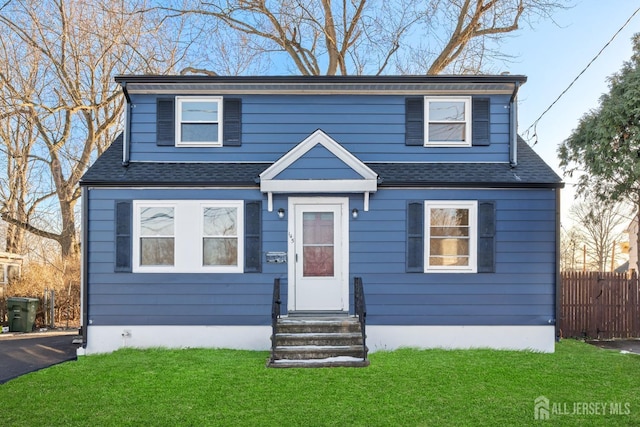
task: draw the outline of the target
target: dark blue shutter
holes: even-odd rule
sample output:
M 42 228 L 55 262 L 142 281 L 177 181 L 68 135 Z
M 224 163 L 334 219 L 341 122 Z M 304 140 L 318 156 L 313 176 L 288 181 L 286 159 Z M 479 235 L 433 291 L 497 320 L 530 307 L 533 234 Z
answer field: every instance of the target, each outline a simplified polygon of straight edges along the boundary
M 115 272 L 131 272 L 132 258 L 132 205 L 131 201 L 115 201 Z
M 490 145 L 490 98 L 473 98 L 472 105 L 472 146 L 486 146 Z
M 405 145 L 410 146 L 424 146 L 424 98 L 407 98 L 405 104 Z
M 257 273 L 261 272 L 261 261 L 262 257 L 261 244 L 261 217 L 262 205 L 261 201 L 247 201 L 245 205 L 245 267 L 244 271 L 247 273 Z
M 477 271 L 480 273 L 491 273 L 495 272 L 495 242 L 496 222 L 495 201 L 480 201 L 478 208 L 478 248 L 477 252 L 478 266 Z
M 406 238 L 407 242 L 406 253 L 406 272 L 424 272 L 424 213 L 423 204 L 420 200 L 414 202 L 409 202 L 407 206 L 407 234 Z
M 173 98 L 157 98 L 157 105 L 156 142 L 158 146 L 175 146 L 175 109 L 174 107 L 175 103 Z
M 224 117 L 223 120 L 223 146 L 241 146 L 241 122 L 242 112 L 241 105 L 242 107 L 241 99 L 224 99 L 223 112 Z

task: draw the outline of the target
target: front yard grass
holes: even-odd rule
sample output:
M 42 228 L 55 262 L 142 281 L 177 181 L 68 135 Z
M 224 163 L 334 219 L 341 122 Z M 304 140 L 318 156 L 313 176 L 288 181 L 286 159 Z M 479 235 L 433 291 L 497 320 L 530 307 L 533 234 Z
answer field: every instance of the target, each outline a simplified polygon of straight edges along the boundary
M 529 425 L 640 425 L 640 356 L 601 349 L 574 340 L 564 340 L 556 345 L 555 354 L 482 350 L 453 351 L 439 350 L 402 350 L 370 354 L 371 366 L 366 368 L 288 369 L 265 369 L 268 352 L 193 349 L 177 350 L 121 350 L 111 354 L 84 357 L 12 380 L 0 387 L 0 424 L 9 426 L 28 425 L 51 426 L 199 426 L 219 425 L 276 426 L 376 426 L 415 425 L 496 426 Z M 534 420 L 534 400 L 540 396 L 549 398 L 550 421 Z

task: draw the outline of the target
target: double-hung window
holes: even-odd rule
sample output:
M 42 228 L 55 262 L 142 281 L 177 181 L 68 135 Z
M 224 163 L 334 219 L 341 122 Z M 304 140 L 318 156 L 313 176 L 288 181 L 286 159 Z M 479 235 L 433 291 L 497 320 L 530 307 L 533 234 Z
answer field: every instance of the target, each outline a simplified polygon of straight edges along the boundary
M 223 266 L 230 267 L 239 265 L 240 261 L 238 254 L 240 246 L 238 218 L 242 206 L 229 206 L 227 202 L 219 204 L 203 206 L 202 221 L 203 226 L 202 237 L 202 262 L 203 266 L 208 267 Z
M 134 272 L 178 272 L 183 273 L 214 272 L 242 273 L 244 266 L 244 202 L 239 200 L 223 201 L 188 200 L 154 201 L 140 201 L 133 201 L 134 222 L 133 231 L 133 263 L 132 267 Z
M 425 146 L 453 147 L 466 146 L 471 146 L 471 97 L 425 97 Z
M 175 207 L 171 206 L 155 205 L 152 204 L 148 205 L 141 205 L 139 209 L 139 265 L 142 267 L 170 267 L 175 265 Z
M 425 272 L 468 272 L 472 273 L 477 271 L 477 201 L 426 201 L 425 206 Z
M 223 135 L 222 134 L 222 128 L 223 106 L 222 97 L 176 97 L 176 146 L 189 146 L 193 147 L 202 146 L 222 146 Z

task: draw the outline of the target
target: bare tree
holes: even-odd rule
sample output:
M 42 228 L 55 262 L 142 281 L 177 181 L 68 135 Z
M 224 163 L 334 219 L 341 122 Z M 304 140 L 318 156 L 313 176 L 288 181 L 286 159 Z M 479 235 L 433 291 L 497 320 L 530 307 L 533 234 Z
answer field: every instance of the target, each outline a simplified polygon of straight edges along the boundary
M 164 8 L 172 16 L 189 16 L 210 17 L 209 24 L 216 30 L 208 33 L 219 34 L 227 28 L 225 43 L 216 46 L 226 47 L 239 42 L 259 56 L 268 56 L 273 62 L 284 61 L 301 75 L 370 74 L 382 74 L 394 62 L 399 71 L 405 71 L 409 68 L 400 64 L 404 56 L 404 62 L 413 61 L 410 69 L 418 73 L 439 74 L 446 71 L 479 72 L 483 67 L 483 58 L 498 53 L 487 48 L 487 40 L 495 41 L 519 28 L 522 21 L 549 16 L 554 10 L 567 2 L 563 0 L 401 0 L 378 1 L 360 0 L 336 2 L 329 0 L 285 0 L 279 1 L 257 0 L 185 0 Z M 415 53 L 419 51 L 419 60 L 415 61 Z
M 584 234 L 575 227 L 573 227 L 568 230 L 563 230 L 561 237 L 560 269 L 562 271 L 579 271 L 583 269 L 583 256 L 582 258 L 584 243 Z
M 78 183 L 91 161 L 109 145 L 119 129 L 124 102 L 120 89 L 113 81 L 113 75 L 120 73 L 171 71 L 185 50 L 178 45 L 180 21 L 174 21 L 171 36 L 176 38 L 172 44 L 164 43 L 160 33 L 161 27 L 152 14 L 139 12 L 147 7 L 143 2 L 98 0 L 13 0 L 0 11 L 0 37 L 3 41 L 0 62 L 0 87 L 7 111 L 2 119 L 3 142 L 9 158 L 2 196 L 2 219 L 11 225 L 60 243 L 63 258 L 78 254 L 75 207 L 80 195 Z M 34 164 L 44 165 L 46 178 L 38 183 L 41 196 L 31 197 L 30 207 L 34 209 L 39 201 L 51 194 L 57 205 L 59 223 L 34 220 L 24 209 L 30 189 L 25 178 L 33 174 Z M 12 182 L 14 169 L 22 172 L 20 178 Z
M 611 261 L 611 257 L 615 250 L 615 245 L 621 242 L 623 230 L 628 221 L 625 211 L 625 205 L 618 203 L 606 203 L 594 198 L 589 198 L 583 202 L 574 204 L 570 211 L 571 218 L 578 224 L 579 231 L 583 236 L 584 244 L 587 249 L 587 256 L 590 261 L 592 268 L 598 271 L 605 271 L 609 270 L 608 266 Z

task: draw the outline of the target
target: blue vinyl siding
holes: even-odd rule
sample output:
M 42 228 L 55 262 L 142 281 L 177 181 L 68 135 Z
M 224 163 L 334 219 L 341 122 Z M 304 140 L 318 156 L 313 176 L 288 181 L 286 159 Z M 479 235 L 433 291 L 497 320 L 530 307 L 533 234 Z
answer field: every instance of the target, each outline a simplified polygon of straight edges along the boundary
M 274 179 L 294 180 L 317 179 L 362 179 L 362 177 L 327 149 L 319 144 L 314 147 L 277 175 Z
M 554 317 L 555 271 L 555 190 L 534 189 L 486 190 L 383 189 L 371 195 L 369 212 L 364 212 L 362 195 L 350 195 L 350 209 L 357 208 L 361 212 L 357 219 L 349 218 L 350 236 L 350 283 L 356 275 L 363 278 L 367 302 L 369 324 L 380 325 L 547 325 Z M 264 251 L 287 251 L 287 219 L 278 219 L 278 208 L 288 209 L 286 195 L 274 195 L 274 212 L 267 212 L 266 197 L 256 189 L 215 190 L 211 189 L 93 189 L 89 190 L 89 240 L 88 291 L 89 319 L 93 325 L 269 325 L 270 319 L 272 285 L 275 277 L 282 278 L 284 308 L 287 300 L 287 264 L 265 264 Z M 262 225 L 262 272 L 247 274 L 180 274 L 114 273 L 114 200 L 164 199 L 188 199 L 263 200 Z M 472 274 L 406 273 L 405 257 L 406 243 L 406 204 L 408 200 L 493 200 L 496 204 L 496 273 Z
M 240 161 L 273 162 L 319 128 L 364 162 L 416 161 L 435 162 L 457 162 L 464 161 L 487 162 L 507 162 L 509 153 L 509 95 L 491 95 L 490 125 L 491 145 L 483 147 L 428 148 L 416 146 L 405 146 L 404 138 L 405 126 L 405 97 L 400 95 L 326 95 L 322 96 L 300 95 L 265 95 L 227 96 L 242 99 L 242 147 L 197 148 L 189 147 L 156 147 L 156 96 L 136 94 L 133 98 L 131 124 L 131 161 Z
M 495 325 L 547 325 L 555 316 L 555 192 L 551 190 L 388 190 L 376 193 L 371 199 L 371 211 L 362 213 L 357 221 L 351 221 L 351 275 L 363 277 L 367 301 L 368 324 Z M 496 204 L 496 272 L 471 274 L 437 273 L 405 273 L 404 238 L 406 200 L 494 200 Z M 369 230 L 385 230 L 373 233 Z

